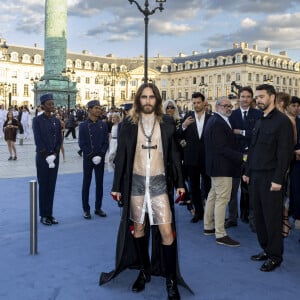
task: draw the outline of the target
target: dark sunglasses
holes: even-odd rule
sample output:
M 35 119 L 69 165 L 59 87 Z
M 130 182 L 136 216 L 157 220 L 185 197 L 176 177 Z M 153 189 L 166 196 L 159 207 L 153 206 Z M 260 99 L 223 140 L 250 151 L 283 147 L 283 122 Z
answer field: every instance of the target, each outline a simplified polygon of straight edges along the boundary
M 167 106 L 166 109 L 175 109 L 175 107 L 173 106 Z

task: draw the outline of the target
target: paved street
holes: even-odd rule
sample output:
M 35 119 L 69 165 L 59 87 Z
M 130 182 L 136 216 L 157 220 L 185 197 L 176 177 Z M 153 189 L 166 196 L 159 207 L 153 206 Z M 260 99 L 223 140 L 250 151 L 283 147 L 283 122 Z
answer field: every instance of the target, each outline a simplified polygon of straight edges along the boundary
M 2 137 L 0 140 L 0 178 L 10 178 L 25 177 L 36 176 L 35 159 L 35 147 L 33 138 L 23 141 L 23 145 L 19 145 L 19 141 L 17 138 L 16 144 L 18 160 L 16 161 L 9 161 L 7 160 L 9 156 L 7 145 Z M 82 171 L 82 158 L 76 153 L 79 149 L 77 139 L 69 138 L 64 141 L 66 157 L 66 162 L 63 162 L 61 155 L 60 158 L 59 174 L 77 173 Z

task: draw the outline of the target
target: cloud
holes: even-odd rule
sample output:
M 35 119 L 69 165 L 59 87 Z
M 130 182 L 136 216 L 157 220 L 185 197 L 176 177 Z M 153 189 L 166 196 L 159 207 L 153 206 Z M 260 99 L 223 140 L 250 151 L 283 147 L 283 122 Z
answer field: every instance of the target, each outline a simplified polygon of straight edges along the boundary
M 250 28 L 256 26 L 257 22 L 255 20 L 248 18 L 246 18 L 242 20 L 241 23 L 241 27 L 244 28 Z

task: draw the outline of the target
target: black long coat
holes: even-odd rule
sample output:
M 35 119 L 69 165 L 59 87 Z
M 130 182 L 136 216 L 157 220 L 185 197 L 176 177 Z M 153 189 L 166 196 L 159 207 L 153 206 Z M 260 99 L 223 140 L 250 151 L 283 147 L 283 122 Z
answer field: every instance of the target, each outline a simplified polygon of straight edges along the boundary
M 121 272 L 127 268 L 138 268 L 139 264 L 133 237 L 129 227 L 133 224 L 129 219 L 130 205 L 130 200 L 133 166 L 137 140 L 138 126 L 125 119 L 120 132 L 117 153 L 115 160 L 115 170 L 112 191 L 119 192 L 123 191 L 123 197 L 124 205 L 118 233 L 116 252 L 115 269 L 108 273 L 101 273 L 99 284 L 101 285 L 108 282 L 115 277 Z M 184 187 L 181 167 L 180 152 L 174 136 L 175 126 L 173 119 L 165 115 L 160 125 L 162 142 L 163 148 L 163 154 L 169 199 L 173 217 L 173 221 L 172 225 L 175 234 L 174 203 L 174 187 Z M 151 229 L 152 237 L 151 271 L 152 275 L 165 276 L 165 266 L 161 238 L 159 231 L 158 226 L 149 226 L 149 223 L 146 229 L 146 235 L 149 239 Z M 184 281 L 180 274 L 178 263 L 177 265 L 177 277 L 178 283 L 182 285 L 191 291 Z

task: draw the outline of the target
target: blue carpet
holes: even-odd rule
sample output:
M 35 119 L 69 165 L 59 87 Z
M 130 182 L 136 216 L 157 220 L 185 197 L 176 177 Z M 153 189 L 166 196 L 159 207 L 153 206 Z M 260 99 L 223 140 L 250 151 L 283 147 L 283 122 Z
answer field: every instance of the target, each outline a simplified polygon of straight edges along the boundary
M 64 300 L 121 299 L 166 299 L 164 278 L 154 277 L 143 292 L 138 294 L 131 293 L 131 286 L 137 274 L 135 270 L 128 270 L 106 285 L 98 287 L 99 272 L 113 270 L 114 262 L 116 237 L 120 216 L 120 210 L 109 195 L 112 179 L 112 173 L 105 173 L 105 188 L 103 208 L 108 214 L 107 219 L 92 215 L 92 220 L 84 220 L 82 216 L 81 199 L 81 186 L 82 174 L 60 175 L 58 178 L 54 206 L 54 216 L 60 221 L 59 225 L 48 227 L 38 224 L 38 255 L 30 256 L 29 201 L 29 181 L 34 178 L 0 179 L 1 200 L 0 211 L 0 299 L 11 300 L 23 299 L 27 300 Z M 264 273 L 259 270 L 261 263 L 252 262 L 248 257 L 260 251 L 255 234 L 251 233 L 247 225 L 240 223 L 238 227 L 228 230 L 229 235 L 241 242 L 241 247 L 233 248 L 217 245 L 213 236 L 206 237 L 202 233 L 204 223 L 190 224 L 190 216 L 185 206 L 176 206 L 176 212 L 181 273 L 195 293 L 195 297 L 180 286 L 182 299 L 224 300 L 247 299 L 295 299 L 299 291 L 300 265 L 300 254 L 299 231 L 294 231 L 285 241 L 285 250 L 284 261 L 281 267 L 271 273 Z M 90 200 L 94 198 L 94 184 L 91 185 Z M 94 208 L 93 199 L 90 203 Z

